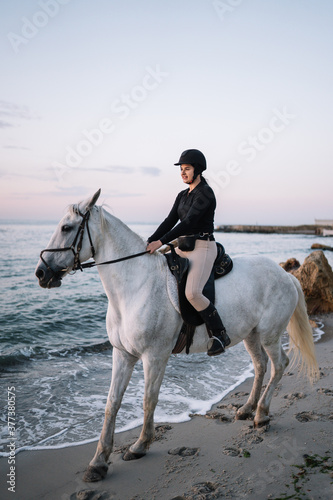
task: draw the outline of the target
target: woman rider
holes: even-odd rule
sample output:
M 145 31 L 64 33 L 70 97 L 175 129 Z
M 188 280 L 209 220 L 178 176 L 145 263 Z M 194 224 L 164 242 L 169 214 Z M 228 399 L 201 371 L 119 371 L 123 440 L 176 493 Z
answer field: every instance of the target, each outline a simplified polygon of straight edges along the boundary
M 183 247 L 180 243 L 176 250 L 180 256 L 188 258 L 190 263 L 185 292 L 186 298 L 199 313 L 212 334 L 213 342 L 207 353 L 210 357 L 223 352 L 230 341 L 220 317 L 215 307 L 202 293 L 204 287 L 211 273 L 212 268 L 217 255 L 217 248 L 213 234 L 214 228 L 214 214 L 216 206 L 216 199 L 213 191 L 201 174 L 206 168 L 206 159 L 202 152 L 196 149 L 188 149 L 181 154 L 179 162 L 174 165 L 180 165 L 183 182 L 189 185 L 189 188 L 184 190 L 179 193 L 168 216 L 157 229 L 153 235 L 148 238 L 147 250 L 152 254 L 164 244 L 182 236 L 193 236 L 187 240 L 187 245 L 191 238 L 193 248 L 187 246 Z

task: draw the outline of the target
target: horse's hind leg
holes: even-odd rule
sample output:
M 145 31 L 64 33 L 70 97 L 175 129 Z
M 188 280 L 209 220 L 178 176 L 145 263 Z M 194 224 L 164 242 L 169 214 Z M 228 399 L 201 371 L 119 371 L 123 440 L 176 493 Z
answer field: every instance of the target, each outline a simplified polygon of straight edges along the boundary
M 157 402 L 161 384 L 163 379 L 166 366 L 169 356 L 166 356 L 165 359 L 157 359 L 160 357 L 155 354 L 154 356 L 145 356 L 142 358 L 145 378 L 145 385 L 144 402 L 143 406 L 144 410 L 144 420 L 142 430 L 138 440 L 134 443 L 124 455 L 123 460 L 131 460 L 140 458 L 144 456 L 154 438 L 154 413 Z
M 252 416 L 252 412 L 257 408 L 263 381 L 267 366 L 268 357 L 261 345 L 259 335 L 256 331 L 252 331 L 248 337 L 244 340 L 244 344 L 253 361 L 255 376 L 251 392 L 246 404 L 239 408 L 236 414 L 236 419 L 243 420 Z
M 90 464 L 83 477 L 84 481 L 91 482 L 99 481 L 105 477 L 108 468 L 107 461 L 112 451 L 116 416 L 119 409 L 124 394 L 132 374 L 133 369 L 137 359 L 126 352 L 113 348 L 113 355 L 112 378 L 105 411 L 105 419 L 95 455 Z
M 259 427 L 268 423 L 270 419 L 269 414 L 269 409 L 272 397 L 275 389 L 282 376 L 285 369 L 289 363 L 289 359 L 281 345 L 280 336 L 274 344 L 263 345 L 271 361 L 271 376 L 266 388 L 258 403 L 257 411 L 254 420 L 255 427 Z

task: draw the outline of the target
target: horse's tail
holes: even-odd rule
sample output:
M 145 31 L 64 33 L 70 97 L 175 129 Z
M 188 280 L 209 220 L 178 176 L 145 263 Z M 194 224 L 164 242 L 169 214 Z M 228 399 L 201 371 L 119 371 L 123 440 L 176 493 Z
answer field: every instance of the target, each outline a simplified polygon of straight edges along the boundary
M 298 296 L 298 303 L 287 327 L 287 329 L 290 339 L 290 345 L 289 352 L 293 350 L 294 357 L 292 363 L 292 365 L 300 363 L 301 371 L 303 374 L 307 375 L 311 383 L 319 379 L 319 371 L 315 352 L 312 329 L 309 321 L 304 294 L 300 283 L 296 277 L 290 274 L 290 277 L 297 290 Z

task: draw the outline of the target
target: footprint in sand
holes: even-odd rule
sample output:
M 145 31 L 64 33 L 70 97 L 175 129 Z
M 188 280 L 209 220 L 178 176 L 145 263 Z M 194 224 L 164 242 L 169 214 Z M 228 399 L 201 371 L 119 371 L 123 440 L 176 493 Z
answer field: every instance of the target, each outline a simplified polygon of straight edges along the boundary
M 240 453 L 240 449 L 229 447 L 225 448 L 224 447 L 223 452 L 224 454 L 230 456 L 239 456 L 241 452 Z
M 100 492 L 92 490 L 83 490 L 78 492 L 71 495 L 70 500 L 111 500 L 111 498 L 107 492 L 106 491 Z
M 319 415 L 311 411 L 307 412 L 306 410 L 295 415 L 295 418 L 300 422 L 304 422 L 317 421 L 322 419 L 322 415 Z
M 230 395 L 230 398 L 237 398 L 242 397 L 249 396 L 249 393 L 248 392 L 244 392 L 240 391 Z
M 318 393 L 327 395 L 329 396 L 333 396 L 333 391 L 332 389 L 324 388 L 318 388 L 317 391 Z
M 209 419 L 214 419 L 219 420 L 222 422 L 233 422 L 233 418 L 221 412 L 217 411 L 211 411 L 206 413 L 205 417 Z
M 172 427 L 172 426 L 168 424 L 163 424 L 165 425 L 159 425 L 155 427 L 155 436 L 154 440 L 157 441 L 161 440 L 166 439 L 165 433 L 173 428 Z
M 192 486 L 190 492 L 184 495 L 178 495 L 170 500 L 187 500 L 195 498 L 216 498 L 220 498 L 220 494 L 218 497 L 215 495 L 218 494 L 220 485 L 218 483 L 206 482 L 201 482 L 203 483 L 198 483 Z
M 292 401 L 302 399 L 304 399 L 306 396 L 307 395 L 301 392 L 296 392 L 294 393 L 286 394 L 284 397 L 284 399 L 287 399 Z
M 186 456 L 192 456 L 198 454 L 199 450 L 199 448 L 193 448 L 181 447 L 177 447 L 179 448 L 172 449 L 168 451 L 168 454 L 173 455 L 178 455 L 183 457 Z

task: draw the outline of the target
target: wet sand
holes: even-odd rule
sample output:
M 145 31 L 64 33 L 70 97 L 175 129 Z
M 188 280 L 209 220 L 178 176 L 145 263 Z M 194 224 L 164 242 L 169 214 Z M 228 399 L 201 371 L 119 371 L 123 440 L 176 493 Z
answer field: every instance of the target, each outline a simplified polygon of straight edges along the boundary
M 270 409 L 271 420 L 269 425 L 260 429 L 253 429 L 253 420 L 239 421 L 234 420 L 235 410 L 245 402 L 252 386 L 252 379 L 248 379 L 228 395 L 204 416 L 194 416 L 188 423 L 156 425 L 156 438 L 147 455 L 140 460 L 128 462 L 122 461 L 122 453 L 139 435 L 140 428 L 115 435 L 115 449 L 110 458 L 112 463 L 105 479 L 98 483 L 86 483 L 82 481 L 83 472 L 94 454 L 96 443 L 62 449 L 19 453 L 16 458 L 16 493 L 8 492 L 6 483 L 9 466 L 6 458 L 0 458 L 0 499 L 37 500 L 41 499 L 82 500 L 165 500 L 208 500 L 224 498 L 252 500 L 294 498 L 325 500 L 333 498 L 332 436 L 333 422 L 333 387 L 332 364 L 333 342 L 333 314 L 321 316 L 325 333 L 315 347 L 321 375 L 319 381 L 312 386 L 305 379 L 298 376 L 296 368 L 286 371 L 275 392 Z

